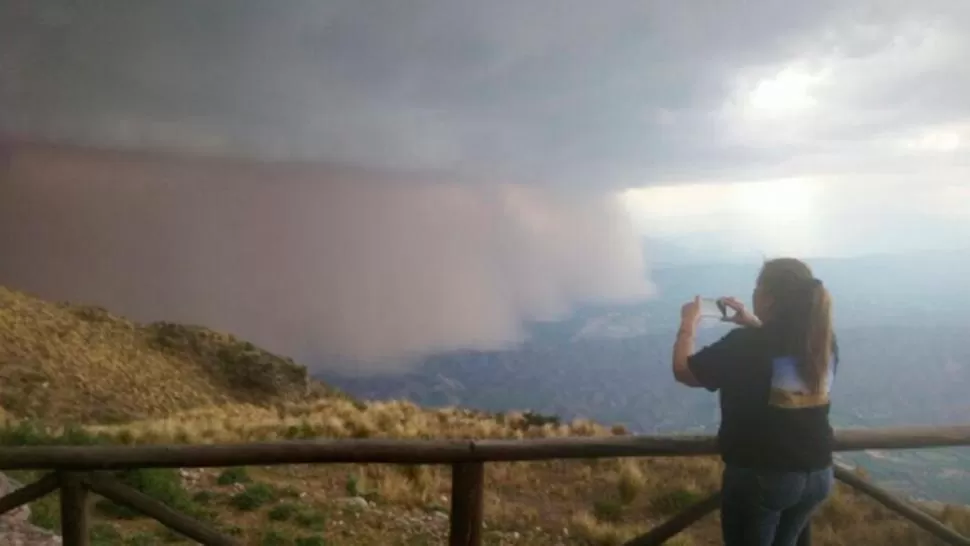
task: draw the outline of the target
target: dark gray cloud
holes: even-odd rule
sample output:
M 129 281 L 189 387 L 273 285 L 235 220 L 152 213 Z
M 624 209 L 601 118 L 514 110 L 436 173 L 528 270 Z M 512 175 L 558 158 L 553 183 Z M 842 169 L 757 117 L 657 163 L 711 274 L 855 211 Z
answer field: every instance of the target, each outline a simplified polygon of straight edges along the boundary
M 963 60 L 970 49 L 964 36 L 970 10 L 962 0 L 781 2 L 772 0 L 667 2 L 555 0 L 481 2 L 460 0 L 279 2 L 158 0 L 69 3 L 62 0 L 3 0 L 0 4 L 0 98 L 5 106 L 1 125 L 9 131 L 67 135 L 83 141 L 129 142 L 261 155 L 309 158 L 401 169 L 437 170 L 485 179 L 614 187 L 680 179 L 756 176 L 760 169 L 796 159 L 798 168 L 810 168 L 818 155 L 855 154 L 880 135 L 969 116 L 970 69 Z M 810 124 L 791 139 L 739 138 L 738 132 L 774 133 L 773 127 L 737 128 L 744 123 L 723 113 L 742 74 L 767 79 L 798 58 L 833 76 L 815 91 L 818 104 Z M 877 166 L 879 158 L 867 154 L 864 159 Z

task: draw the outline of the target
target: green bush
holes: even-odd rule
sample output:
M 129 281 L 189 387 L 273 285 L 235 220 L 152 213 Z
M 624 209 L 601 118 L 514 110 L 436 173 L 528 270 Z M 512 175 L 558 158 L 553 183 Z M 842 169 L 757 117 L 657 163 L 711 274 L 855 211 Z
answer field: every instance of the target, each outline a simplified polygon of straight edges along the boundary
M 298 512 L 295 517 L 294 520 L 296 524 L 307 529 L 315 531 L 322 531 L 324 527 L 325 519 L 322 513 L 312 509 L 303 509 Z
M 286 502 L 288 503 L 282 503 L 272 508 L 267 515 L 270 520 L 277 521 L 286 521 L 291 519 L 296 515 L 299 510 L 298 506 L 292 503 Z
M 132 469 L 118 472 L 114 474 L 115 478 L 132 488 L 143 493 L 164 504 L 176 510 L 197 516 L 199 510 L 184 488 L 177 470 L 171 469 Z M 139 513 L 125 506 L 118 505 L 110 501 L 103 499 L 97 503 L 98 508 L 103 514 L 125 519 L 130 519 L 141 517 Z
M 63 430 L 55 431 L 51 428 L 39 423 L 27 420 L 13 423 L 8 423 L 0 427 L 0 445 L 17 446 L 66 445 L 93 445 L 113 443 L 111 438 L 105 434 L 94 435 L 75 425 L 68 425 Z
M 275 500 L 275 493 L 273 489 L 265 484 L 257 483 L 249 486 L 241 492 L 233 496 L 230 500 L 230 504 L 237 509 L 243 511 L 250 511 L 255 510 Z
M 594 502 L 593 513 L 596 519 L 602 522 L 615 523 L 619 522 L 622 518 L 623 512 L 623 507 L 619 502 L 608 500 Z
M 360 495 L 359 480 L 358 476 L 354 474 L 350 474 L 347 479 L 345 486 L 345 490 L 348 496 L 355 497 Z
M 691 506 L 703 500 L 703 496 L 699 493 L 691 490 L 683 489 L 677 489 L 663 493 L 654 498 L 650 502 L 650 508 L 654 511 L 662 515 L 678 513 Z
M 251 483 L 251 479 L 246 468 L 244 467 L 234 467 L 225 469 L 221 472 L 217 478 L 217 484 L 222 485 L 230 485 L 238 483 Z
M 560 416 L 552 415 L 546 415 L 538 412 L 528 411 L 523 414 L 524 420 L 524 425 L 526 428 L 533 427 L 541 427 L 547 424 L 558 426 L 561 422 Z
M 195 493 L 192 497 L 192 501 L 200 504 L 207 504 L 211 503 L 217 499 L 217 495 L 210 491 L 206 490 L 202 490 Z
M 290 542 L 287 536 L 280 532 L 275 530 L 270 530 L 265 532 L 260 541 L 261 546 L 287 546 Z
M 30 515 L 29 522 L 35 526 L 60 533 L 60 513 L 59 500 L 57 495 L 49 495 L 30 504 Z
M 295 542 L 295 546 L 326 546 L 326 541 L 322 537 L 316 536 L 309 536 L 297 538 Z
M 91 526 L 90 531 L 90 542 L 92 546 L 114 546 L 122 541 L 122 535 L 116 528 L 109 524 L 103 523 L 96 523 Z

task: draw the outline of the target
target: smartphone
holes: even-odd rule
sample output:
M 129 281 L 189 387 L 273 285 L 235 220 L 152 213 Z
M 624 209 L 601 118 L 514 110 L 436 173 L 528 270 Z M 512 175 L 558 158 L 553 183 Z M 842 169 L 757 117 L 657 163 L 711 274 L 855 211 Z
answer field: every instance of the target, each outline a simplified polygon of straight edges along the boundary
M 728 308 L 722 298 L 701 298 L 701 316 L 711 318 L 724 319 L 728 318 Z

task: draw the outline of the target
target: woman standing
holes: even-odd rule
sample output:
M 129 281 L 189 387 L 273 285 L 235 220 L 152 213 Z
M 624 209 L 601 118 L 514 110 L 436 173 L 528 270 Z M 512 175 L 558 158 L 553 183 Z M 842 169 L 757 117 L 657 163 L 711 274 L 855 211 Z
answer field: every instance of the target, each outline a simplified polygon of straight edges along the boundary
M 725 467 L 722 486 L 722 529 L 725 546 L 794 546 L 815 509 L 826 499 L 833 486 L 832 449 L 833 433 L 829 422 L 830 390 L 838 362 L 837 349 L 832 327 L 830 294 L 805 263 L 787 257 L 764 263 L 753 294 L 754 314 L 748 312 L 738 300 L 730 298 L 723 300 L 736 314 L 728 320 L 740 325 L 716 342 L 694 353 L 694 332 L 701 313 L 699 297 L 683 306 L 681 323 L 673 353 L 673 374 L 680 383 L 719 392 L 721 411 L 718 445 Z

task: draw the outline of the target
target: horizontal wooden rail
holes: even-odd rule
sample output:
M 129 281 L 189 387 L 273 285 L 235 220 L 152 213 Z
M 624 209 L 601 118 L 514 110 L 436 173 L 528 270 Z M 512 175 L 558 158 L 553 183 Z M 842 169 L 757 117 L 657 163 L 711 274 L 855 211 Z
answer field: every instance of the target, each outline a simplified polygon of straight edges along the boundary
M 484 463 L 562 459 L 713 455 L 717 453 L 714 437 L 678 435 L 519 440 L 395 440 L 383 439 L 296 441 L 252 444 L 109 446 L 52 446 L 0 447 L 0 470 L 21 469 L 50 469 L 56 472 L 0 498 L 0 514 L 60 488 L 63 543 L 67 546 L 89 546 L 87 496 L 89 491 L 137 510 L 185 536 L 213 546 L 237 545 L 235 540 L 124 485 L 102 470 L 145 468 L 253 466 L 316 463 L 450 464 L 452 468 L 452 504 L 449 544 L 453 546 L 480 546 L 482 542 Z M 910 449 L 970 445 L 970 426 L 936 428 L 924 427 L 840 430 L 836 434 L 835 450 Z M 838 479 L 872 497 L 953 546 L 970 546 L 970 541 L 918 509 L 840 467 L 836 469 Z M 720 495 L 716 493 L 627 544 L 630 546 L 661 544 L 718 507 Z M 806 546 L 807 533 L 798 544 Z
M 442 464 L 626 457 L 690 456 L 717 454 L 714 436 L 634 436 L 511 440 L 441 440 L 357 439 L 290 441 L 243 444 L 189 445 L 87 446 L 33 446 L 0 448 L 0 470 L 21 469 L 55 469 L 77 471 L 141 468 L 216 467 L 332 463 Z M 838 451 L 856 451 L 872 449 L 912 449 L 970 445 L 970 426 L 924 427 L 838 430 L 834 447 Z

